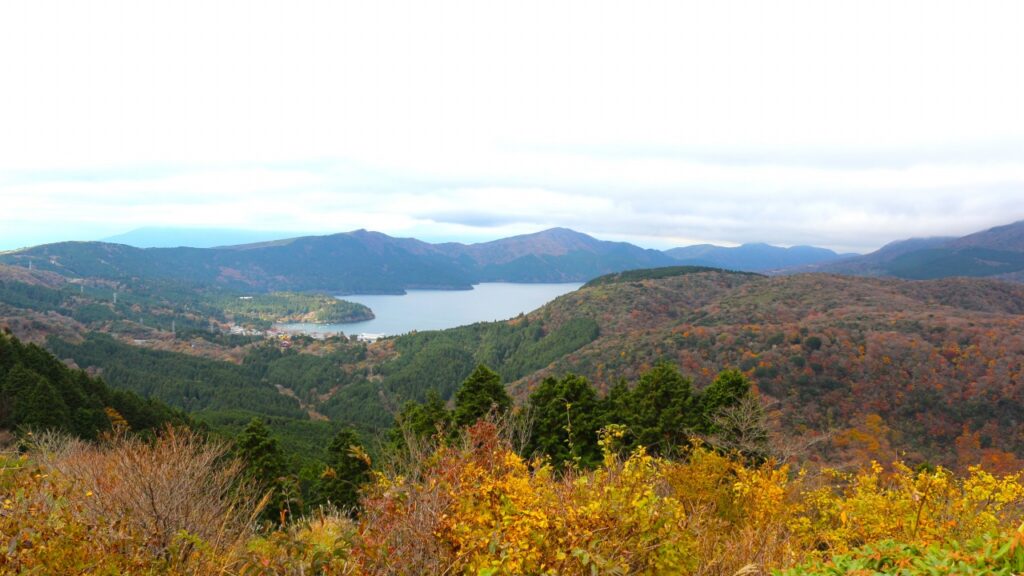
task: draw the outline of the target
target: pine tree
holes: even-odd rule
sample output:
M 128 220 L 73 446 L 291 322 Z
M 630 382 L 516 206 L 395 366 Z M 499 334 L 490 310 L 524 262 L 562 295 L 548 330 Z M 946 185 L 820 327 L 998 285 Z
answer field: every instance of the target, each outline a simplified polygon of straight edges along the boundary
M 575 461 L 585 466 L 596 463 L 600 458 L 600 451 L 597 442 L 597 431 L 600 426 L 601 415 L 596 391 L 586 378 L 570 374 L 559 380 L 551 377 L 545 379 L 530 396 L 530 413 L 533 423 L 533 430 L 526 448 L 528 453 L 540 453 L 549 456 L 554 464 L 560 465 L 568 461 Z
M 446 430 L 451 426 L 452 415 L 436 390 L 432 389 L 427 392 L 427 398 L 423 403 L 409 402 L 404 405 L 398 419 L 401 424 L 402 429 L 418 438 L 428 438 Z
M 690 434 L 700 420 L 690 380 L 681 375 L 676 366 L 667 362 L 660 362 L 640 376 L 640 380 L 630 394 L 629 405 L 632 407 L 626 421 L 638 444 L 648 447 L 652 452 L 663 454 L 670 453 L 679 446 L 687 444 Z
M 293 503 L 290 489 L 291 484 L 286 477 L 286 467 L 283 454 L 278 444 L 277 439 L 271 436 L 270 432 L 261 419 L 253 418 L 246 427 L 239 438 L 236 447 L 237 455 L 246 463 L 245 476 L 261 484 L 265 489 L 274 491 L 264 511 L 264 517 L 269 520 L 277 520 L 282 518 Z
M 6 424 L 10 427 L 24 426 L 33 428 L 65 430 L 70 420 L 70 414 L 66 405 L 51 383 L 32 370 L 17 364 L 8 373 L 0 387 L 0 394 L 9 398 L 10 408 Z
M 710 433 L 716 432 L 716 427 L 713 420 L 722 410 L 739 404 L 741 400 L 749 395 L 751 386 L 749 381 L 743 373 L 735 368 L 721 371 L 716 378 L 702 393 L 700 399 L 702 417 L 701 428 L 703 432 Z
M 462 427 L 470 425 L 489 413 L 493 409 L 500 414 L 508 411 L 512 404 L 512 400 L 502 384 L 498 374 L 481 364 L 474 371 L 463 383 L 456 396 L 454 419 L 457 426 Z
M 327 466 L 319 478 L 317 486 L 318 498 L 320 502 L 333 505 L 346 510 L 355 510 L 358 504 L 360 487 L 370 479 L 370 461 L 356 433 L 349 427 L 338 432 L 328 447 L 326 458 Z

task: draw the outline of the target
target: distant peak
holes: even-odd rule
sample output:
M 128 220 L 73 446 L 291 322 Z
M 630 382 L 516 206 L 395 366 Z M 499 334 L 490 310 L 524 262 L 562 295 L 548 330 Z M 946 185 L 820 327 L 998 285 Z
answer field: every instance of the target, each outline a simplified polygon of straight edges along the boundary
M 554 227 L 535 233 L 537 235 L 559 236 L 579 238 L 592 238 L 591 236 L 565 227 Z

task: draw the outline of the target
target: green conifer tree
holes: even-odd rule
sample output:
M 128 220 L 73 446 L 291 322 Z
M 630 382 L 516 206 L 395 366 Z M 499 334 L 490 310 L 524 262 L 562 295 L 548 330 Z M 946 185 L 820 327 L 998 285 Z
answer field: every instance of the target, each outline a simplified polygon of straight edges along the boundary
M 333 505 L 345 510 L 354 511 L 358 505 L 359 491 L 362 485 L 369 481 L 371 464 L 357 434 L 350 428 L 344 428 L 337 433 L 328 447 L 326 457 L 327 465 L 320 477 L 317 484 L 318 499 L 321 503 Z
M 404 444 L 403 434 L 411 434 L 415 437 L 421 439 L 430 438 L 439 433 L 443 433 L 451 428 L 452 415 L 436 390 L 432 389 L 428 391 L 426 400 L 422 403 L 410 401 L 403 406 L 398 418 L 400 426 L 392 430 L 392 443 L 399 446 Z
M 473 372 L 463 383 L 456 395 L 454 420 L 457 426 L 462 427 L 470 425 L 489 413 L 493 409 L 500 414 L 508 411 L 512 404 L 512 400 L 505 389 L 498 374 L 481 364 Z
M 21 365 L 15 365 L 7 374 L 0 386 L 0 394 L 8 398 L 10 408 L 6 424 L 10 427 L 22 426 L 43 429 L 65 430 L 70 420 L 70 413 L 65 403 L 52 384 L 35 372 Z
M 295 498 L 291 488 L 292 484 L 286 476 L 286 466 L 283 454 L 276 439 L 272 435 L 261 419 L 253 418 L 242 432 L 236 445 L 236 453 L 245 463 L 245 475 L 273 493 L 264 511 L 264 517 L 270 521 L 281 520 L 290 510 L 292 515 L 297 512 Z
M 660 362 L 642 375 L 629 397 L 630 412 L 627 416 L 627 423 L 637 443 L 647 447 L 653 452 L 667 455 L 680 446 L 688 443 L 690 434 L 700 420 L 690 380 L 680 374 L 676 366 L 667 362 Z
M 540 453 L 549 456 L 554 464 L 560 465 L 568 461 L 574 461 L 587 467 L 600 460 L 600 452 L 597 442 L 597 432 L 602 420 L 596 391 L 586 378 L 570 373 L 561 379 L 545 378 L 530 396 L 530 415 L 534 424 L 526 449 L 527 453 Z
M 702 419 L 700 427 L 702 432 L 709 433 L 716 432 L 714 421 L 715 417 L 723 410 L 736 405 L 750 393 L 750 382 L 742 372 L 736 369 L 728 369 L 719 373 L 715 380 L 700 394 L 700 400 Z

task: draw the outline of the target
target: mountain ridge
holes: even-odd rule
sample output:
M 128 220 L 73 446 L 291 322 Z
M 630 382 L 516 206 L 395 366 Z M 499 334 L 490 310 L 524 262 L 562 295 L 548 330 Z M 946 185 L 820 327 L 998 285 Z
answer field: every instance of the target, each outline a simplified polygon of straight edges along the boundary
M 0 264 L 28 266 L 73 278 L 89 277 L 115 281 L 130 279 L 173 279 L 193 284 L 214 285 L 236 290 L 269 291 L 325 291 L 340 294 L 365 293 L 402 293 L 409 289 L 467 289 L 479 282 L 584 282 L 602 275 L 629 270 L 676 266 L 701 266 L 749 272 L 780 274 L 818 272 L 913 279 L 930 279 L 955 276 L 991 277 L 1024 282 L 1024 220 L 961 237 L 914 238 L 892 242 L 867 255 L 840 254 L 828 249 L 810 246 L 779 247 L 755 242 L 731 248 L 706 244 L 657 251 L 622 242 L 605 241 L 567 228 L 556 228 L 484 242 L 468 244 L 456 242 L 433 243 L 362 229 L 328 235 L 302 236 L 220 247 L 137 248 L 128 245 L 99 242 L 62 242 L 0 253 Z
M 703 244 L 669 249 L 664 252 L 682 264 L 705 266 L 749 272 L 766 272 L 788 268 L 818 264 L 835 261 L 854 256 L 849 254 L 841 254 L 829 249 L 802 245 L 785 248 L 762 243 L 749 243 L 734 247 L 724 247 L 711 244 Z
M 140 279 L 176 279 L 188 283 L 221 285 L 232 289 L 322 291 L 341 293 L 398 293 L 415 288 L 468 289 L 475 283 L 489 281 L 534 282 L 560 282 L 583 281 L 610 272 L 667 265 L 674 262 L 659 251 L 640 248 L 627 243 L 603 241 L 569 229 L 554 229 L 477 244 L 432 244 L 412 238 L 399 238 L 363 229 L 325 236 L 307 236 L 219 248 L 137 248 L 126 245 L 97 242 L 63 242 L 24 249 L 0 255 L 0 264 L 29 266 L 72 277 L 95 277 L 111 280 Z
M 1024 281 L 1024 220 L 999 226 L 960 237 L 914 238 L 893 242 L 872 253 L 846 260 L 815 266 L 791 269 L 790 272 L 820 272 L 923 280 L 957 276 L 976 277 L 991 277 L 1014 281 Z

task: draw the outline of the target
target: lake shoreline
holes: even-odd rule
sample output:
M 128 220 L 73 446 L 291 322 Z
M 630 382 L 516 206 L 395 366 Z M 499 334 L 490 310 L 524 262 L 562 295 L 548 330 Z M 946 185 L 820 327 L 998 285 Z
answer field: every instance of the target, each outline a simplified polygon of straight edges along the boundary
M 581 287 L 581 282 L 559 283 L 482 283 L 475 284 L 471 290 L 410 289 L 404 295 L 390 294 L 357 294 L 337 295 L 336 298 L 365 305 L 375 312 L 375 319 L 361 322 L 324 324 L 304 323 L 275 323 L 274 328 L 281 331 L 319 336 L 342 334 L 352 336 L 369 334 L 380 337 L 399 335 L 415 331 L 441 330 L 481 322 L 503 321 L 532 311 L 558 297 Z

